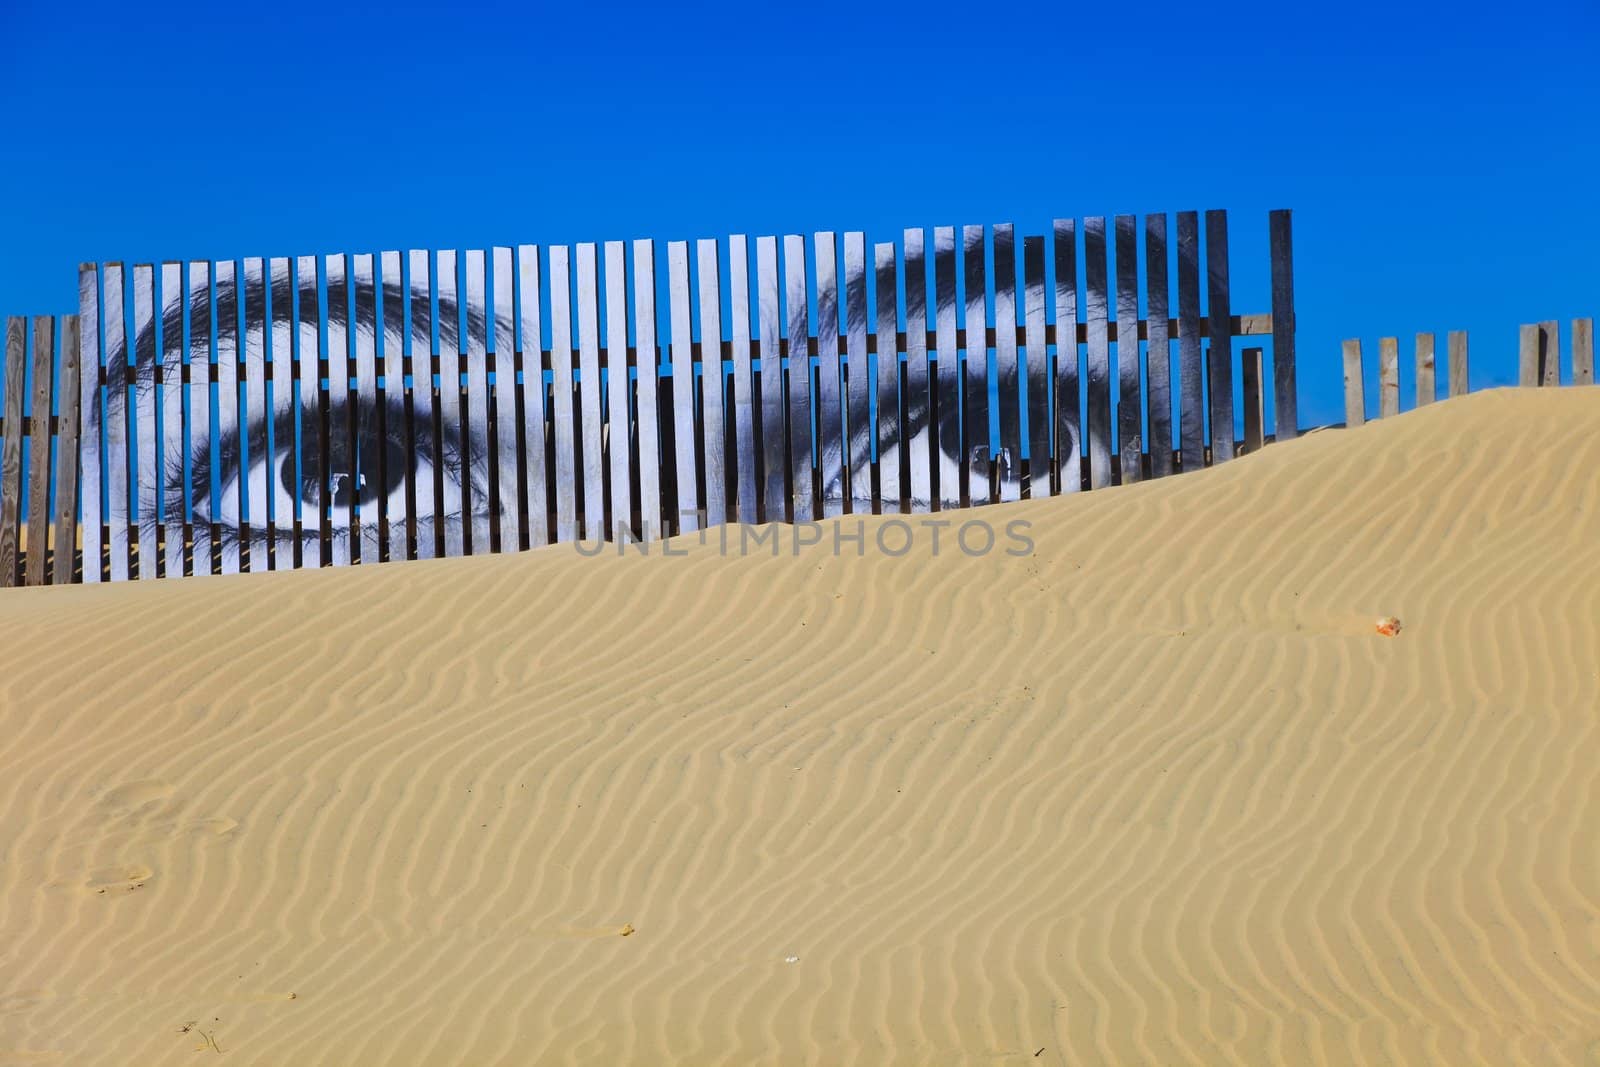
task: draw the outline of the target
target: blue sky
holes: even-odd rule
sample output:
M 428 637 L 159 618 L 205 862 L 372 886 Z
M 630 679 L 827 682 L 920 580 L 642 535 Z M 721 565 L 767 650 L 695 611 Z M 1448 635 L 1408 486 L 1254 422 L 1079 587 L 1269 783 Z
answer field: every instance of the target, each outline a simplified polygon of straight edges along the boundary
M 70 312 L 79 260 L 225 257 L 371 249 L 858 229 L 884 239 L 911 225 L 1010 222 L 1039 233 L 1052 217 L 1222 207 L 1231 210 L 1236 311 L 1266 310 L 1265 211 L 1294 207 L 1303 423 L 1341 419 L 1339 340 L 1392 334 L 1469 329 L 1476 387 L 1513 379 L 1519 322 L 1600 314 L 1599 8 L 1590 0 L 1494 8 L 1359 0 L 1320 10 L 1292 4 L 805 4 L 788 6 L 388 5 L 11 4 L 0 20 L 0 312 Z

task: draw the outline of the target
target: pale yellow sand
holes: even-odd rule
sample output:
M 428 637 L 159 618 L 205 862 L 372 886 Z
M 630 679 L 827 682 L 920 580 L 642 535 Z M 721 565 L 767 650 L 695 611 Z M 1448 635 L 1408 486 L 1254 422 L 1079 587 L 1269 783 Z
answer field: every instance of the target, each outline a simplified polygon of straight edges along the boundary
M 1600 1055 L 1600 390 L 1484 393 L 1352 432 L 1329 431 L 1204 474 L 989 513 L 1031 522 L 1036 555 L 879 557 L 721 558 L 585 560 L 566 547 L 523 556 L 107 589 L 15 591 L 0 602 L 0 1063 L 333 1065 L 1107 1063 L 1595 1063 Z M 1372 631 L 1386 613 L 1404 620 L 1397 639 Z

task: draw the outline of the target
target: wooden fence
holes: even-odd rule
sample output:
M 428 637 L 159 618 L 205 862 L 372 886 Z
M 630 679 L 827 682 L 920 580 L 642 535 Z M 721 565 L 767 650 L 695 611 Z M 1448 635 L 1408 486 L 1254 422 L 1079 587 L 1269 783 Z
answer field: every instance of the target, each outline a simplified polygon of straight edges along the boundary
M 1425 332 L 1415 334 L 1412 403 L 1417 408 L 1439 399 L 1441 384 L 1449 398 L 1469 392 L 1467 331 L 1449 331 L 1446 336 L 1444 377 L 1440 380 L 1435 333 Z M 1519 386 L 1556 386 L 1562 383 L 1560 333 L 1557 321 L 1521 325 L 1519 333 Z M 1343 341 L 1345 425 L 1361 426 L 1367 419 L 1366 383 L 1360 339 Z M 1397 415 L 1402 409 L 1399 338 L 1385 337 L 1379 339 L 1377 417 Z M 1567 382 L 1576 385 L 1594 384 L 1593 318 L 1576 318 L 1571 324 Z
M 79 544 L 82 581 L 265 570 L 516 550 L 581 538 L 659 538 L 723 522 L 801 521 L 855 512 L 926 512 L 1069 492 L 1188 470 L 1226 458 L 1296 432 L 1292 247 L 1289 212 L 1269 214 L 1270 313 L 1233 314 L 1225 211 L 1055 221 L 1049 234 L 1017 238 L 1011 225 L 914 229 L 869 249 L 862 233 L 670 242 L 643 241 L 518 248 L 83 267 L 79 314 L 52 327 L 65 341 L 54 384 L 60 411 L 54 545 Z M 51 402 L 48 383 L 21 417 L 9 347 L 5 381 L 6 531 L 17 528 L 13 453 Z M 1260 346 L 1235 355 L 1233 337 L 1271 337 L 1271 363 Z M 50 479 L 32 462 L 28 492 L 50 494 Z M 45 537 L 30 495 L 28 548 Z M 73 556 L 58 552 L 53 581 L 71 578 Z M 43 579 L 45 563 L 27 554 L 26 580 Z

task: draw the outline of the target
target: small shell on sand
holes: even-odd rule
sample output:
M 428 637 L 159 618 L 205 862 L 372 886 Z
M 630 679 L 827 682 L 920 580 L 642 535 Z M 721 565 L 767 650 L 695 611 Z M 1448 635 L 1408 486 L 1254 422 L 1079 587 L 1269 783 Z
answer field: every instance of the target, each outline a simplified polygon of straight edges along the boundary
M 1380 635 L 1392 637 L 1398 634 L 1401 628 L 1400 620 L 1392 616 L 1386 616 L 1378 619 L 1376 623 L 1376 630 Z

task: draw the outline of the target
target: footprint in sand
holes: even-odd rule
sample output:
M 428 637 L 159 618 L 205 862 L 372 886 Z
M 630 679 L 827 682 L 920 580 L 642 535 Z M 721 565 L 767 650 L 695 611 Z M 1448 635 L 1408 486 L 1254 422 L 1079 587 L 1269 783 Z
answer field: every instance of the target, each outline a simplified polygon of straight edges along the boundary
M 143 864 L 131 863 L 98 868 L 81 877 L 56 880 L 48 884 L 48 888 L 70 890 L 85 894 L 98 896 L 129 893 L 141 889 L 154 873 L 153 869 Z
M 132 811 L 153 802 L 170 798 L 176 789 L 166 782 L 156 779 L 137 781 L 114 787 L 102 794 L 97 802 L 100 807 L 115 812 Z

